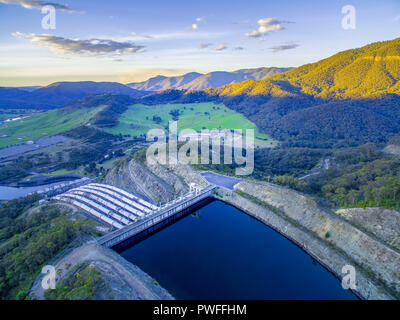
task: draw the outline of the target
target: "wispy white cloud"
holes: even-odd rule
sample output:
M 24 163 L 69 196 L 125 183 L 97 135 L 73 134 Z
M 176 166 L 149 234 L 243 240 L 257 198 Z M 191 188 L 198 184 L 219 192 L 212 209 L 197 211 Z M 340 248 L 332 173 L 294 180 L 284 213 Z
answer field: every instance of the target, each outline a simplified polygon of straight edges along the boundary
M 274 18 L 263 18 L 258 20 L 258 24 L 261 26 L 267 26 L 279 24 L 281 23 L 280 21 Z
M 198 46 L 199 49 L 205 49 L 210 47 L 211 45 L 212 47 L 212 43 L 200 43 Z
M 246 37 L 253 38 L 257 38 L 261 36 L 262 35 L 259 31 L 255 30 L 251 32 L 245 34 Z
M 288 21 L 281 21 L 274 18 L 263 18 L 259 20 L 258 21 L 258 30 L 255 30 L 251 32 L 245 34 L 246 37 L 253 38 L 257 38 L 266 35 L 271 32 L 283 30 L 286 29 L 281 25 L 284 23 L 292 23 Z
M 227 49 L 227 46 L 223 43 L 219 44 L 215 49 L 217 51 L 222 51 Z
M 250 24 L 250 21 L 248 20 L 243 20 L 239 21 L 233 21 L 232 24 L 237 25 L 246 25 Z
M 29 39 L 31 43 L 45 46 L 55 53 L 70 54 L 93 55 L 101 55 L 112 54 L 119 55 L 127 53 L 134 53 L 143 52 L 145 48 L 144 46 L 138 45 L 132 42 L 119 42 L 111 40 L 101 39 L 89 39 L 85 40 L 75 39 L 71 39 L 45 34 L 35 34 L 31 33 L 27 34 L 16 32 L 12 34 L 15 37 Z
M 259 28 L 259 32 L 263 34 L 265 34 L 269 33 L 273 31 L 277 31 L 282 30 L 285 28 L 282 25 L 278 24 L 274 25 L 268 26 L 260 26 Z
M 287 50 L 294 49 L 298 47 L 299 47 L 299 45 L 294 43 L 288 43 L 284 44 L 271 47 L 270 49 L 274 52 L 278 52 Z
M 78 10 L 71 8 L 67 5 L 66 5 L 50 2 L 38 0 L 0 0 L 0 3 L 9 4 L 19 5 L 25 8 L 30 9 L 41 9 L 46 6 L 52 6 L 57 10 L 71 12 L 78 12 Z
M 136 38 L 152 39 L 153 39 L 153 37 L 149 35 L 139 34 L 136 32 L 132 32 L 131 35 Z
M 158 41 L 181 40 L 201 40 L 208 41 L 212 39 L 222 38 L 234 34 L 231 32 L 208 32 L 197 30 L 199 31 L 194 32 L 190 30 L 185 31 L 175 31 L 160 33 L 144 34 L 140 34 L 133 32 L 127 36 L 117 36 L 109 34 L 96 35 L 96 37 L 111 39 L 115 41 L 138 41 L 145 42 Z
M 199 24 L 204 24 L 206 22 L 204 17 L 198 17 L 194 20 L 196 21 L 191 25 L 191 29 L 194 30 L 198 30 L 199 28 Z

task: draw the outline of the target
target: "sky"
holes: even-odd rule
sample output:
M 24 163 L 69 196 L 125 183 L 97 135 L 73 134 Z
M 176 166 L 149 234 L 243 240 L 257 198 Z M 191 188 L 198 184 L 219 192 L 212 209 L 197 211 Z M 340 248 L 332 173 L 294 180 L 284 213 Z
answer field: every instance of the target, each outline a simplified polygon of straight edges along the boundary
M 320 60 L 341 51 L 362 46 L 375 41 L 391 40 L 400 36 L 400 0 L 331 0 L 327 1 L 315 0 L 240 0 L 184 0 L 154 0 L 150 1 L 122 0 L 105 1 L 95 0 L 45 0 L 0 0 L 0 86 L 24 86 L 47 85 L 57 81 L 117 81 L 123 83 L 142 81 L 159 74 L 168 76 L 179 75 L 190 72 L 232 71 L 245 68 L 268 67 L 295 67 Z M 342 8 L 349 4 L 355 8 L 355 29 L 343 28 L 342 21 L 348 12 L 342 14 Z M 47 4 L 51 4 L 55 10 L 54 29 L 48 29 L 50 21 L 41 9 Z M 47 19 L 47 28 L 43 27 L 42 19 Z

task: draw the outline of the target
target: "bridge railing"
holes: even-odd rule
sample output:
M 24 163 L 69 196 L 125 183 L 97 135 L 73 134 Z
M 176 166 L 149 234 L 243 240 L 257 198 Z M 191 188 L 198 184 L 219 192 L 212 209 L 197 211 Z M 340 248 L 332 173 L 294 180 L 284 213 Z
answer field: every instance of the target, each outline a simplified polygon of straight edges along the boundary
M 208 186 L 199 193 L 194 195 L 193 197 L 187 198 L 185 197 L 179 201 L 172 203 L 169 207 L 162 208 L 150 215 L 143 219 L 126 226 L 127 227 L 122 228 L 104 236 L 98 240 L 98 243 L 102 245 L 106 245 L 107 247 L 111 247 L 126 240 L 133 236 L 138 234 L 147 229 L 153 226 L 186 209 L 200 201 L 212 195 L 212 194 L 216 186 Z

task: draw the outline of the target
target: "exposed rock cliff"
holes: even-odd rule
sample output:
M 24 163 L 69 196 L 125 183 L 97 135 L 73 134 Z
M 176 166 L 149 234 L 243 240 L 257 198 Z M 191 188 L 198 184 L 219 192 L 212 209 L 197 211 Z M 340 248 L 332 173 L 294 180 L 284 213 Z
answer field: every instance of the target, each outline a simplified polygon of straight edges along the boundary
M 400 146 L 395 144 L 390 144 L 384 148 L 383 151 L 386 153 L 392 154 L 398 156 L 400 156 Z
M 400 251 L 400 212 L 383 208 L 350 208 L 348 209 L 341 209 L 336 211 L 336 213 L 359 228 L 376 237 L 393 248 L 395 250 Z
M 171 201 L 171 200 L 188 192 L 190 183 L 194 183 L 201 186 L 207 186 L 206 181 L 199 175 L 195 173 L 189 165 L 172 165 L 164 166 L 159 164 L 149 165 L 142 157 L 138 156 L 133 159 L 122 161 L 116 166 L 104 177 L 103 182 L 109 184 L 119 187 L 135 194 L 156 204 Z

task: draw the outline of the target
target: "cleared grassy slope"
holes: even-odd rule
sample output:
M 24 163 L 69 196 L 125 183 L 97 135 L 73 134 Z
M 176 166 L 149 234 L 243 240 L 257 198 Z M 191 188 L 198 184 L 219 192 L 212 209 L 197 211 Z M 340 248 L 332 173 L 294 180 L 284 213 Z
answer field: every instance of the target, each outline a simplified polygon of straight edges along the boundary
M 152 106 L 148 106 L 139 104 L 130 106 L 127 111 L 123 113 L 119 120 L 119 124 L 112 128 L 105 129 L 106 132 L 113 134 L 119 134 L 137 136 L 145 134 L 152 128 L 160 128 L 165 129 L 168 125 L 168 121 L 173 121 L 173 116 L 169 113 L 173 110 L 179 110 L 180 114 L 178 124 L 178 130 L 189 128 L 198 131 L 204 128 L 209 129 L 256 129 L 256 138 L 268 140 L 270 138 L 265 134 L 258 132 L 256 125 L 240 114 L 220 104 L 208 103 L 196 103 L 194 104 L 169 104 Z M 158 124 L 153 120 L 153 116 L 160 117 L 162 121 Z
M 97 113 L 103 109 L 103 107 L 98 107 L 94 108 L 66 108 L 48 111 L 43 113 L 31 116 L 31 117 L 2 124 L 0 128 L 0 148 L 23 143 L 28 141 L 63 133 L 86 123 Z

